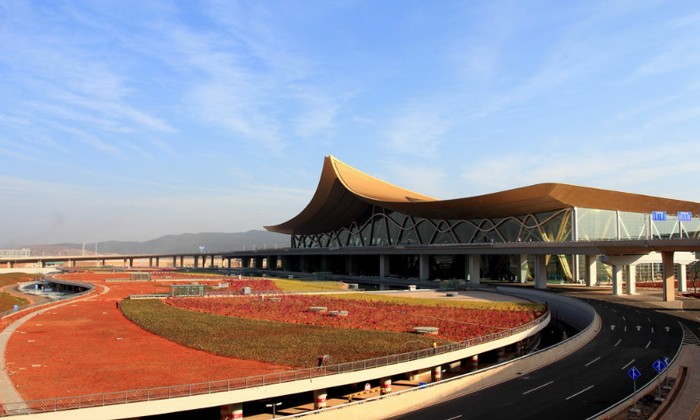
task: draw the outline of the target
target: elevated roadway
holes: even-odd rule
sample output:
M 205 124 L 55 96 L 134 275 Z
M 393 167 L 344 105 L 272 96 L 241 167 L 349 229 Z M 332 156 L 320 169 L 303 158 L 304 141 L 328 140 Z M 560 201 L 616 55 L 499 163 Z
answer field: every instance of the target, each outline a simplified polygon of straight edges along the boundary
M 661 307 L 645 304 L 631 306 L 591 297 L 583 299 L 593 306 L 601 317 L 602 329 L 589 344 L 565 358 L 521 377 L 469 395 L 457 395 L 447 401 L 419 410 L 391 418 L 393 420 L 430 419 L 524 419 L 547 418 L 586 419 L 592 418 L 629 396 L 633 390 L 633 382 L 626 372 L 634 366 L 643 374 L 637 381 L 637 388 L 641 388 L 658 377 L 651 363 L 665 357 L 673 359 L 679 351 L 683 338 L 681 322 L 694 331 L 698 331 L 697 323 L 669 315 Z M 625 303 L 635 300 L 624 298 Z

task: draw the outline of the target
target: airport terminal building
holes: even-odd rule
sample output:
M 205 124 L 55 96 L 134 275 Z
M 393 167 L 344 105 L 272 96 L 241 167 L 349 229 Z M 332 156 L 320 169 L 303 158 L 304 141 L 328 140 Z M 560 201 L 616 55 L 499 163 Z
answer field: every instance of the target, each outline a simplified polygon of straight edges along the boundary
M 485 195 L 448 200 L 440 200 L 387 183 L 355 169 L 329 155 L 325 160 L 318 188 L 307 206 L 295 217 L 284 223 L 265 228 L 272 231 L 291 235 L 291 254 L 271 263 L 292 271 L 325 271 L 341 274 L 429 279 L 468 278 L 473 281 L 485 278 L 512 281 L 533 279 L 536 253 L 553 252 L 545 257 L 547 280 L 582 281 L 591 265 L 590 255 L 648 254 L 655 249 L 601 250 L 608 243 L 650 244 L 663 240 L 700 240 L 700 203 L 556 183 L 539 184 Z M 659 268 L 651 264 L 640 265 L 635 277 L 647 277 L 652 280 Z M 612 276 L 613 272 L 606 268 L 597 270 L 598 279 Z M 541 248 L 546 243 L 551 251 L 540 250 L 534 253 L 527 250 Z M 584 243 L 595 243 L 598 250 L 589 249 Z M 687 247 L 675 251 L 692 250 Z

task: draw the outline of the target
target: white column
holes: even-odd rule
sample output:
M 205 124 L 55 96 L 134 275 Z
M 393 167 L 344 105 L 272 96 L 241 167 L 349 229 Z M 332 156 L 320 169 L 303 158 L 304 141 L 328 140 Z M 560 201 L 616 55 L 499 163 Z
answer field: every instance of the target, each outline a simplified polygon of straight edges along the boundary
M 597 284 L 597 255 L 585 255 L 586 269 L 586 286 L 591 287 Z
M 679 264 L 678 267 L 678 291 L 681 292 L 687 292 L 687 281 L 686 268 L 686 264 Z
M 535 289 L 547 289 L 546 268 L 546 255 L 536 255 L 535 268 Z
M 613 286 L 612 295 L 622 295 L 622 269 L 623 265 L 617 264 L 612 266 L 612 276 Z
M 384 278 L 388 276 L 390 273 L 390 262 L 389 255 L 380 255 L 380 278 Z
M 420 280 L 428 280 L 430 276 L 429 275 L 430 271 L 429 268 L 429 256 L 427 255 L 420 255 L 419 258 L 419 276 Z
M 632 295 L 636 294 L 636 265 L 631 264 L 626 267 L 628 267 L 627 280 L 626 278 L 627 286 L 626 291 L 627 295 Z
M 675 278 L 674 273 L 674 263 L 673 265 L 674 252 L 662 252 L 663 276 L 664 280 L 663 289 L 663 301 L 675 301 L 675 291 L 674 282 Z
M 469 267 L 468 270 L 469 283 L 474 284 L 480 284 L 480 277 L 481 279 L 480 270 L 480 255 L 468 255 L 468 259 L 467 257 Z
M 524 283 L 527 281 L 528 267 L 528 256 L 525 254 L 521 254 L 520 256 L 519 254 L 519 259 L 520 265 L 519 263 L 518 282 L 520 283 Z

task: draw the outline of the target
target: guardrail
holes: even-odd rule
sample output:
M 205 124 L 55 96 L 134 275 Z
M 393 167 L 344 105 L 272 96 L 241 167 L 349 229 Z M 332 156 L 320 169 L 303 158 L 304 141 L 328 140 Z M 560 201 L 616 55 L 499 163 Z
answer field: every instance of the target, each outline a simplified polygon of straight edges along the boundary
M 283 383 L 332 375 L 348 373 L 403 363 L 456 351 L 508 337 L 533 328 L 549 318 L 549 309 L 541 317 L 515 328 L 433 348 L 353 362 L 241 378 L 193 384 L 114 392 L 20 402 L 12 402 L 0 404 L 0 417 L 4 417 L 105 406 L 151 401 L 216 393 Z

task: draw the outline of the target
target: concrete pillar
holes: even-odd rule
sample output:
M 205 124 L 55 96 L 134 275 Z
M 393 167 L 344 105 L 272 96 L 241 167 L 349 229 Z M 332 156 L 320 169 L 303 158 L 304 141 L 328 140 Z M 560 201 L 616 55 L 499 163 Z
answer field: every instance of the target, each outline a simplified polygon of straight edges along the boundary
M 626 292 L 627 295 L 632 295 L 636 294 L 636 264 L 631 264 L 627 266 L 628 268 L 626 282 L 627 283 Z
M 435 382 L 440 381 L 442 378 L 442 366 L 437 366 L 432 369 L 432 381 Z
M 387 277 L 390 273 L 390 260 L 389 255 L 380 255 L 379 258 L 380 259 L 379 264 L 380 278 L 383 278 Z
M 474 355 L 470 358 L 469 365 L 469 371 L 472 372 L 478 370 L 479 365 L 478 361 L 479 359 L 478 355 Z
M 497 363 L 501 363 L 505 361 L 506 359 L 506 354 L 505 347 L 501 347 L 497 349 Z
M 572 274 L 572 281 L 575 283 L 580 283 L 581 278 L 580 273 L 580 256 L 576 254 L 572 255 L 572 268 L 571 266 Z
M 678 267 L 678 291 L 681 292 L 687 292 L 687 268 L 686 264 L 679 264 Z
M 429 256 L 427 255 L 420 255 L 419 258 L 419 276 L 420 280 L 428 280 L 430 277 Z
M 612 271 L 612 283 L 613 281 L 612 294 L 615 295 L 622 295 L 623 271 L 623 265 L 619 264 L 611 265 Z
M 535 266 L 535 289 L 547 289 L 546 268 L 546 255 L 536 255 Z
M 316 410 L 326 408 L 327 402 L 327 390 L 325 389 L 322 389 L 318 390 L 314 390 L 314 409 Z
M 381 386 L 380 390 L 380 394 L 384 395 L 387 394 L 391 393 L 392 389 L 392 382 L 391 378 L 382 378 L 380 381 Z
M 160 258 L 158 257 L 156 257 L 155 260 L 155 266 L 156 268 L 160 267 L 160 260 L 159 262 Z
M 225 420 L 242 419 L 243 417 L 243 412 L 242 403 L 237 403 L 233 404 L 229 404 L 220 406 L 220 416 L 221 420 Z
M 178 257 L 174 256 L 172 258 L 172 268 L 177 267 L 177 258 Z
M 149 261 L 148 265 L 149 267 L 153 267 L 153 258 L 151 257 L 149 257 Z
M 527 279 L 528 269 L 528 257 L 526 254 L 522 254 L 520 255 L 519 256 L 519 264 L 518 277 L 517 279 L 519 283 L 526 283 Z
M 357 273 L 357 269 L 356 258 L 353 258 L 353 256 L 349 255 L 347 256 L 346 257 L 346 262 L 347 274 L 351 276 L 355 276 Z
M 481 260 L 480 255 L 469 255 L 466 259 L 468 263 L 468 277 L 469 283 L 474 284 L 480 284 L 481 275 L 480 272 L 480 266 Z
M 675 301 L 675 284 L 674 267 L 673 260 L 674 252 L 662 252 L 663 276 L 664 281 L 663 288 L 663 301 Z
M 13 263 L 10 261 L 8 261 L 7 264 L 7 268 L 13 268 Z M 74 264 L 74 263 L 75 262 L 71 261 L 72 264 Z M 73 266 L 75 265 L 71 265 Z
M 72 258 L 69 262 L 69 267 L 75 267 L 76 265 L 76 264 L 75 260 L 72 260 Z M 11 263 L 8 263 L 8 268 L 12 268 Z
M 597 255 L 586 255 L 585 259 L 586 267 L 586 286 L 591 287 L 597 284 Z

